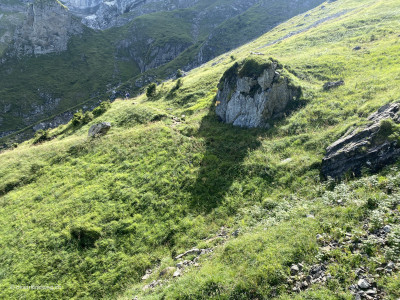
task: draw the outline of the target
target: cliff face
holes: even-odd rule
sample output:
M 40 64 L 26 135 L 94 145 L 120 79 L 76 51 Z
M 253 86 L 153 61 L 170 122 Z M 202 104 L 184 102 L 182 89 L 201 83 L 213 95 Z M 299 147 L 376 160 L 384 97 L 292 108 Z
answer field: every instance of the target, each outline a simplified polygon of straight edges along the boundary
M 268 60 L 257 59 L 249 59 L 241 65 L 236 64 L 226 72 L 220 82 L 216 105 L 216 114 L 220 117 L 222 121 L 237 126 L 250 128 L 257 127 L 261 127 L 268 128 L 273 119 L 281 117 L 290 101 L 294 100 L 300 96 L 300 90 L 289 83 L 289 78 L 282 74 L 283 69 L 277 62 Z
M 23 25 L 16 31 L 12 50 L 16 56 L 33 55 L 47 54 L 54 52 L 61 52 L 66 50 L 70 36 L 82 32 L 82 24 L 69 13 L 67 8 L 57 1 L 50 1 L 38 0 L 28 6 L 28 10 Z
M 22 25 L 24 18 L 26 9 L 26 5 L 23 1 L 10 3 L 0 1 L 0 57 L 12 41 L 16 28 Z
M 116 26 L 121 26 L 127 23 L 137 17 L 146 14 L 163 11 L 169 11 L 191 7 L 201 0 L 167 0 L 163 1 L 159 0 L 117 0 L 111 1 L 89 0 L 64 0 L 63 3 L 70 8 L 73 13 L 82 17 L 82 23 L 93 29 L 105 29 Z

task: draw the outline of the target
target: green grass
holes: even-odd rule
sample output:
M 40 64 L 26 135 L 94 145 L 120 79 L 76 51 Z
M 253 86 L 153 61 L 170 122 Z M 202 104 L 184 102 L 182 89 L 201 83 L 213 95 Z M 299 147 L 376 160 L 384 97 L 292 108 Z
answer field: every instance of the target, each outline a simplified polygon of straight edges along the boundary
M 374 270 L 382 262 L 398 257 L 398 231 L 394 229 L 388 246 L 383 246 L 373 240 L 363 241 L 360 252 L 352 252 L 348 246 L 325 253 L 315 236 L 322 233 L 326 241 L 344 241 L 347 232 L 357 240 L 368 232 L 363 226 L 366 221 L 371 230 L 390 224 L 397 229 L 399 225 L 399 162 L 376 175 L 365 174 L 363 178 L 338 183 L 320 181 L 319 169 L 326 147 L 350 128 L 365 123 L 367 116 L 381 106 L 400 98 L 398 16 L 399 0 L 371 1 L 339 0 L 309 12 L 309 16 L 295 17 L 255 41 L 204 65 L 182 78 L 182 86 L 169 96 L 177 81 L 167 81 L 157 86 L 157 95 L 150 99 L 143 95 L 128 101 L 118 100 L 103 114 L 86 125 L 72 129 L 65 125 L 51 131 L 52 140 L 36 145 L 28 141 L 0 155 L 0 294 L 2 298 L 70 298 L 176 299 L 352 299 L 347 287 L 357 282 L 354 270 L 362 266 Z M 294 84 L 302 86 L 306 104 L 268 130 L 238 128 L 218 122 L 213 109 L 218 83 L 224 72 L 234 64 L 232 54 L 240 64 L 253 51 L 262 51 L 265 57 L 276 57 L 293 76 Z M 168 280 L 152 291 L 143 291 L 143 286 L 158 278 L 159 270 L 175 264 L 173 257 L 193 247 L 215 247 L 214 252 L 201 257 L 198 267 L 189 268 L 181 278 Z M 291 264 L 303 262 L 306 268 L 326 260 L 332 279 L 325 285 L 314 284 L 305 292 L 294 294 L 287 280 Z M 348 9 L 346 14 L 268 47 L 261 47 L 300 28 L 306 28 L 322 17 L 335 14 Z M 389 300 L 398 297 L 398 273 L 379 278 L 377 285 L 386 292 Z M 106 136 L 94 140 L 87 137 L 88 128 L 99 121 L 111 121 L 112 127 Z M 61 285 L 61 290 L 28 290 L 11 288 L 12 285 Z M 328 92 L 322 89 L 324 81 L 344 79 L 345 85 Z M 229 233 L 240 228 L 239 237 L 213 239 L 223 225 Z M 141 278 L 149 267 L 156 271 L 144 283 Z M 364 47 L 360 52 L 351 50 L 357 45 Z M 181 119 L 180 124 L 175 122 L 173 116 Z
M 136 18 L 124 26 L 100 32 L 86 29 L 82 35 L 75 36 L 71 39 L 66 52 L 36 57 L 27 57 L 12 60 L 0 66 L 0 76 L 7 79 L 0 82 L 0 98 L 3 107 L 12 106 L 7 112 L 0 112 L 2 131 L 14 131 L 15 135 L 0 139 L 0 143 L 5 144 L 14 138 L 19 141 L 32 134 L 32 126 L 63 112 L 95 103 L 100 99 L 107 100 L 113 88 L 123 95 L 127 89 L 132 93 L 141 91 L 136 84 L 137 80 L 148 75 L 157 80 L 168 78 L 179 69 L 193 64 L 202 51 L 205 61 L 238 46 L 256 37 L 298 13 L 319 4 L 323 0 L 314 0 L 308 4 L 289 6 L 287 1 L 268 0 L 260 7 L 251 8 L 235 18 L 231 11 L 231 0 L 221 0 L 217 1 L 203 0 L 192 7 L 168 12 L 162 12 L 145 15 Z M 174 54 L 159 67 L 156 61 L 156 54 L 162 54 L 170 51 Z M 194 36 L 193 23 L 200 12 L 198 35 Z M 46 102 L 47 98 L 62 99 L 58 104 Z M 50 0 L 37 0 L 41 3 Z M 271 12 L 267 17 L 265 11 Z

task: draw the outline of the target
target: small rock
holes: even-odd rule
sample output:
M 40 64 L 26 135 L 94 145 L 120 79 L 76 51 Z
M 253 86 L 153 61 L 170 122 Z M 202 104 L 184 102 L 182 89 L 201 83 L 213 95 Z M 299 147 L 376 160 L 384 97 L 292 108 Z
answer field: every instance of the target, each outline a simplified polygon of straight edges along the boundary
M 314 218 L 316 217 L 312 214 L 308 214 L 307 217 L 308 218 Z
M 332 82 L 327 82 L 323 85 L 323 89 L 326 90 L 330 90 L 330 89 L 338 87 L 344 85 L 344 81 L 342 80 L 338 81 Z
M 320 234 L 317 234 L 316 237 L 317 240 L 322 240 L 323 238 L 324 237 Z
M 391 269 L 391 270 L 395 268 L 396 267 L 394 263 L 393 262 L 389 262 L 386 267 L 387 269 Z
M 368 295 L 373 295 L 377 294 L 377 293 L 376 289 L 369 289 L 371 290 L 367 290 L 365 293 Z
M 301 288 L 304 289 L 305 289 L 310 285 L 305 281 L 304 280 L 301 284 Z
M 391 226 L 390 225 L 386 225 L 383 229 L 386 233 L 390 233 L 391 231 Z
M 175 257 L 175 261 L 176 260 L 183 258 L 185 256 L 194 254 L 197 255 L 201 253 L 201 250 L 197 249 L 198 248 L 193 248 L 193 249 L 186 251 L 186 252 Z
M 371 285 L 370 284 L 366 279 L 360 279 L 357 284 L 359 287 L 360 288 L 364 290 L 368 289 L 368 287 L 369 289 Z
M 184 267 L 183 263 L 177 263 L 176 266 L 178 269 L 182 269 Z
M 287 158 L 283 160 L 279 163 L 283 164 L 286 164 L 292 162 L 293 159 L 291 158 Z
M 352 49 L 355 51 L 357 51 L 362 49 L 361 46 L 357 46 Z
M 290 269 L 290 273 L 293 277 L 293 275 L 297 275 L 300 271 L 300 269 L 297 265 L 293 265 Z
M 153 289 L 157 286 L 162 284 L 162 281 L 158 280 L 151 282 L 150 284 L 146 285 L 143 287 L 143 291 L 145 291 L 149 289 Z
M 232 234 L 233 237 L 238 237 L 240 232 L 239 228 L 238 230 L 235 230 Z
M 173 279 L 174 278 L 181 276 L 182 274 L 180 269 L 179 269 L 175 271 L 173 275 Z
M 143 281 L 149 279 L 151 274 L 145 274 L 142 278 Z

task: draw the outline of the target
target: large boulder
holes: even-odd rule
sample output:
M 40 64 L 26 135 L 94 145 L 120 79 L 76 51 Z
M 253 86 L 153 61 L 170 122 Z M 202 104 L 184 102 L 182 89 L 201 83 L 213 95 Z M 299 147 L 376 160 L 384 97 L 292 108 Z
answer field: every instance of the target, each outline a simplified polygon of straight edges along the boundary
M 292 84 L 286 72 L 279 63 L 271 59 L 267 60 L 262 58 L 249 58 L 240 64 L 236 63 L 229 69 L 225 73 L 221 79 L 218 88 L 219 88 L 216 100 L 216 114 L 220 117 L 222 121 L 237 126 L 250 128 L 255 127 L 259 127 L 268 128 L 272 120 L 283 115 L 289 102 L 297 98 L 301 95 L 301 90 Z
M 350 173 L 351 175 L 360 176 L 363 168 L 367 168 L 373 172 L 379 171 L 383 167 L 396 161 L 400 154 L 400 121 L 400 103 L 392 103 L 382 107 L 368 118 L 368 124 L 360 128 L 348 131 L 344 136 L 335 142 L 326 149 L 326 155 L 323 159 L 321 172 L 324 177 L 340 178 L 344 173 Z
M 95 137 L 99 136 L 104 135 L 108 132 L 111 127 L 111 124 L 108 122 L 101 122 L 90 127 L 89 131 L 88 133 L 89 137 Z

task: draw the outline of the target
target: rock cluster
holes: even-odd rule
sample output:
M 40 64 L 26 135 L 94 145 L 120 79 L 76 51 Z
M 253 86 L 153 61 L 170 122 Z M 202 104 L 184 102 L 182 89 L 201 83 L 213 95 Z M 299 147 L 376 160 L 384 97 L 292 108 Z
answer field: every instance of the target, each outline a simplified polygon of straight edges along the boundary
M 284 74 L 283 68 L 276 61 L 261 59 L 249 58 L 240 65 L 236 64 L 226 71 L 219 84 L 219 88 L 216 100 L 216 114 L 220 117 L 223 122 L 232 124 L 236 126 L 249 128 L 256 127 L 268 128 L 272 120 L 283 116 L 290 101 L 294 100 L 300 96 L 301 90 L 291 84 L 288 76 Z
M 170 274 L 172 274 L 172 278 L 174 278 L 182 276 L 185 268 L 192 266 L 197 267 L 199 266 L 198 262 L 201 255 L 207 254 L 213 252 L 213 248 L 201 249 L 193 248 L 177 256 L 173 259 L 180 261 L 177 262 L 175 267 L 168 267 L 160 271 L 159 276 L 161 278 L 166 277 Z M 163 284 L 167 280 L 157 279 L 148 284 L 143 287 L 143 290 L 147 290 L 152 289 Z M 150 278 L 154 271 L 149 269 L 146 273 L 142 278 L 142 280 L 146 280 Z M 182 260 L 183 257 L 194 255 L 194 257 L 190 260 Z
M 396 161 L 400 154 L 400 146 L 397 139 L 393 139 L 392 135 L 396 133 L 395 125 L 390 124 L 400 124 L 400 103 L 392 103 L 382 107 L 368 118 L 368 125 L 349 131 L 341 138 L 335 142 L 326 149 L 326 155 L 323 159 L 321 172 L 324 177 L 340 178 L 345 172 L 350 172 L 356 176 L 361 175 L 362 168 L 366 167 L 374 172 L 378 171 L 383 167 Z
M 326 282 L 332 278 L 330 274 L 326 274 L 327 268 L 327 263 L 322 264 L 318 264 L 314 265 L 309 268 L 308 272 L 304 271 L 304 266 L 301 264 L 293 265 L 290 270 L 291 277 L 288 281 L 288 283 L 293 285 L 292 291 L 299 292 L 308 288 L 313 284 L 322 283 Z

